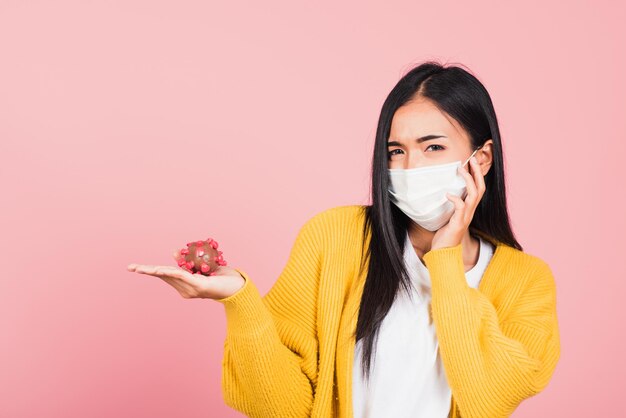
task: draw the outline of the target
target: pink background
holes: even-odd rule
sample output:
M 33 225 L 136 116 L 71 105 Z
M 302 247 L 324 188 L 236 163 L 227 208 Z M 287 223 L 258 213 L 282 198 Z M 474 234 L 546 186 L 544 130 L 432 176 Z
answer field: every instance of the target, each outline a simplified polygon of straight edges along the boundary
M 626 280 L 624 187 L 626 154 L 624 6 L 610 1 L 511 2 L 328 2 L 324 5 L 287 1 L 280 2 L 128 1 L 0 1 L 0 372 L 0 417 L 242 417 L 224 404 L 219 387 L 226 321 L 222 305 L 206 299 L 186 300 L 159 278 L 126 272 L 127 263 L 172 264 L 171 252 L 193 239 L 216 237 L 229 264 L 247 270 L 264 295 L 281 272 L 299 227 L 312 215 L 332 206 L 367 203 L 371 154 L 377 118 L 384 98 L 403 73 L 426 59 L 465 64 L 484 82 L 494 101 L 503 134 L 510 208 L 514 229 L 525 250 L 548 261 L 556 277 L 563 354 L 554 376 L 545 391 L 521 404 L 514 417 L 579 417 L 624 415 L 622 390 L 626 385 L 624 330 Z

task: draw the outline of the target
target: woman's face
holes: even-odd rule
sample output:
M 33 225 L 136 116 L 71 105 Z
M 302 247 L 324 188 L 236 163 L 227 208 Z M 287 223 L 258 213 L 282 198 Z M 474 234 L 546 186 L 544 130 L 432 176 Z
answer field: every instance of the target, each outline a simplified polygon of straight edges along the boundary
M 388 142 L 388 169 L 408 169 L 452 162 L 460 160 L 463 164 L 473 151 L 469 136 L 458 123 L 448 115 L 443 113 L 429 100 L 422 98 L 418 98 L 398 108 L 393 117 Z

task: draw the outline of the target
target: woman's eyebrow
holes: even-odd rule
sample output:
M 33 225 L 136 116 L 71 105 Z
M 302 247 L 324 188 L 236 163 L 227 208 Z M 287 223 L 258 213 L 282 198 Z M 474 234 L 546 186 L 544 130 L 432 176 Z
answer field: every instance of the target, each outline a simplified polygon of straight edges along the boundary
M 422 143 L 422 142 L 439 138 L 447 138 L 446 136 L 442 135 L 428 135 L 417 138 L 416 139 L 417 143 Z M 386 144 L 389 146 L 399 146 L 403 145 L 403 144 L 397 141 L 390 141 Z

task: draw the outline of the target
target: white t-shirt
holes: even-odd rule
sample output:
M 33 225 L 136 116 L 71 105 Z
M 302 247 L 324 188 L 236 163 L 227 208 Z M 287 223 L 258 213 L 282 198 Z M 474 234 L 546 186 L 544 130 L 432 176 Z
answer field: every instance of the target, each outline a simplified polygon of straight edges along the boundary
M 400 291 L 389 312 L 381 324 L 371 370 L 369 386 L 365 385 L 361 371 L 362 339 L 356 343 L 353 368 L 353 406 L 355 418 L 404 418 L 446 418 L 449 414 L 451 399 L 451 391 L 448 385 L 438 347 L 438 343 L 433 322 L 429 312 L 431 296 L 430 278 L 428 270 L 414 251 L 407 234 L 404 252 L 404 258 L 413 285 L 412 300 L 408 298 L 404 291 Z M 491 243 L 479 236 L 480 244 L 479 257 L 476 265 L 464 274 L 470 287 L 477 288 L 484 272 L 493 254 L 494 249 Z

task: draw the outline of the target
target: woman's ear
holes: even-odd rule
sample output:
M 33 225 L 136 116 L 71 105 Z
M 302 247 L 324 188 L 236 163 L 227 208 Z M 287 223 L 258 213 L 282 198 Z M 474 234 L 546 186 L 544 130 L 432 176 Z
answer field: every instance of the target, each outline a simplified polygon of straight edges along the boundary
M 492 150 L 493 143 L 493 139 L 487 139 L 484 143 L 480 149 L 476 152 L 475 156 L 481 168 L 481 172 L 484 177 L 488 172 L 493 162 L 493 148 Z

